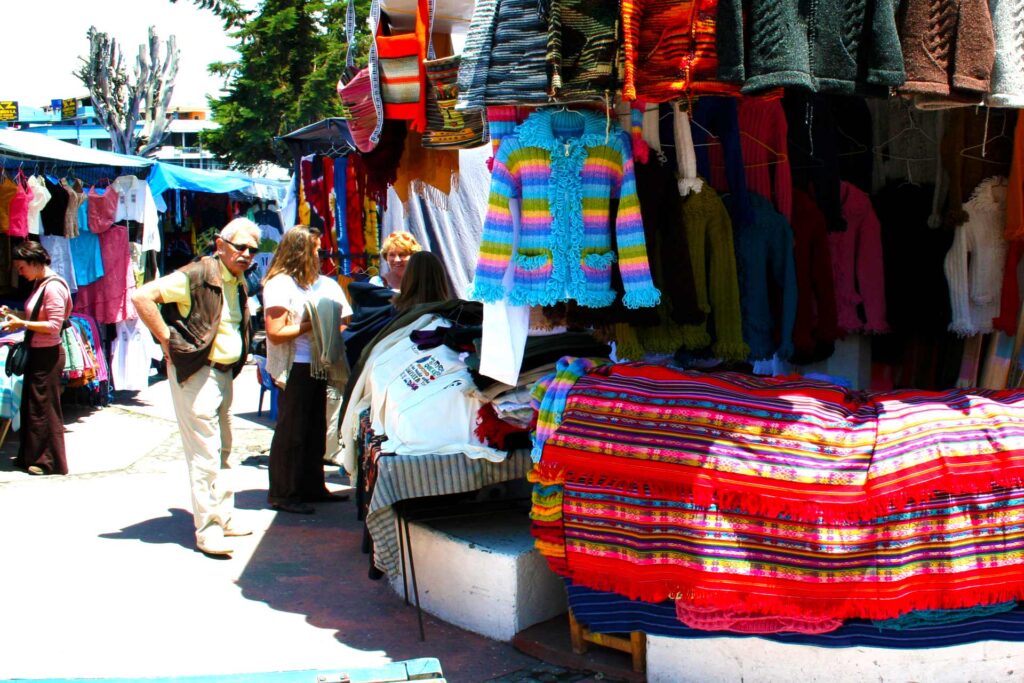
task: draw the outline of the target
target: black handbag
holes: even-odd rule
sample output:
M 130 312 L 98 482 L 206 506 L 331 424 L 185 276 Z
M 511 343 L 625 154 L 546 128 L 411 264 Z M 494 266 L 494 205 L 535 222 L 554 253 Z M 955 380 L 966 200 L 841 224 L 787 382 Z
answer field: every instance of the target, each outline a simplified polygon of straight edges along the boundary
M 24 335 L 23 340 L 13 345 L 9 352 L 5 366 L 5 372 L 7 376 L 17 375 L 19 376 L 23 375 L 27 367 L 30 342 L 33 335 L 33 331 L 26 329 Z M 38 315 L 43 301 L 43 293 L 41 290 L 31 315 L 28 320 L 33 322 Z M 51 280 L 56 278 L 49 278 L 40 284 L 40 290 Z

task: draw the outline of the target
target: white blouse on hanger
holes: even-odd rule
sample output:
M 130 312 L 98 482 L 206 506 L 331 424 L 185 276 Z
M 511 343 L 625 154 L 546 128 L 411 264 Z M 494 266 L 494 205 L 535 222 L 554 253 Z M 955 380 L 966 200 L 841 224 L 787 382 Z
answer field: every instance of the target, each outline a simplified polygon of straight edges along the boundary
M 944 267 L 949 286 L 952 312 L 952 321 L 948 329 L 962 336 L 970 336 L 993 331 L 992 320 L 1000 314 L 1002 278 L 1008 244 L 1003 234 L 1006 220 L 1006 201 L 1008 182 L 1005 177 L 996 176 L 980 182 L 969 201 L 963 207 L 968 215 L 967 221 L 956 229 L 952 246 L 946 256 Z

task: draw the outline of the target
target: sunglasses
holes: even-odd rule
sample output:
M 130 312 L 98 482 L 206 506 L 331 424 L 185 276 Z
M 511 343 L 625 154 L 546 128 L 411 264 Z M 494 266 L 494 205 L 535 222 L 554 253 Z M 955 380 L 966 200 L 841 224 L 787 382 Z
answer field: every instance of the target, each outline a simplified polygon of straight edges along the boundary
M 230 245 L 233 249 L 240 253 L 247 252 L 250 254 L 256 254 L 259 248 L 258 246 L 242 245 L 237 244 L 227 240 L 223 240 L 226 244 Z

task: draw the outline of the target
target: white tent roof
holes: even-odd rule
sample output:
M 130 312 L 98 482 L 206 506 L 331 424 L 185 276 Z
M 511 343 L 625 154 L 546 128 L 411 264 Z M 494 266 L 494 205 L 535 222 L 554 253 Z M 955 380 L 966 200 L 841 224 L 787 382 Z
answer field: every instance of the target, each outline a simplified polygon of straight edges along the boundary
M 122 167 L 147 167 L 153 164 L 154 160 L 141 157 L 125 155 L 91 149 L 58 140 L 41 133 L 6 129 L 0 129 L 0 155 L 4 155 L 34 159 L 45 159 L 77 164 Z

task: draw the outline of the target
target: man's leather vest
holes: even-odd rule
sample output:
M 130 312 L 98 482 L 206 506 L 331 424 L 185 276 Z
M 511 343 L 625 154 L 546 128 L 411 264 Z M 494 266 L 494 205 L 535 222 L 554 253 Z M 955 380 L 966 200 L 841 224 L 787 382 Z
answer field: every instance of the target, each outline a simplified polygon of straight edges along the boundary
M 214 256 L 206 256 L 179 269 L 188 276 L 191 299 L 191 307 L 187 316 L 180 316 L 177 304 L 166 304 L 162 306 L 162 316 L 170 331 L 169 342 L 170 355 L 179 383 L 183 383 L 205 365 L 218 330 L 223 306 L 223 285 L 220 273 L 220 259 Z M 237 376 L 245 364 L 250 338 L 250 324 L 244 280 L 239 290 L 239 303 L 242 314 L 241 326 L 242 350 L 240 358 L 233 366 L 233 376 Z

